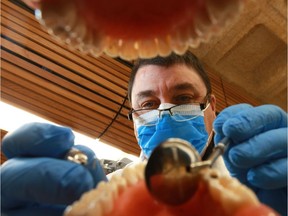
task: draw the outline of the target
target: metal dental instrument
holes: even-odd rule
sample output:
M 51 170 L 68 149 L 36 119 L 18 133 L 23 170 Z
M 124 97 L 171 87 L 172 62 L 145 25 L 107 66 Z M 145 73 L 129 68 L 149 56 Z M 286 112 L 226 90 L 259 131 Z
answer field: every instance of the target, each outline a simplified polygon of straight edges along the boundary
M 83 165 L 86 165 L 88 162 L 88 156 L 86 154 L 79 150 L 75 148 L 71 148 L 67 154 L 66 153 L 65 159 L 72 162 Z
M 220 141 L 214 149 L 212 153 L 207 160 L 201 162 L 201 158 L 197 150 L 188 142 L 182 139 L 172 138 L 162 143 L 152 152 L 145 169 L 145 179 L 148 189 L 154 198 L 160 202 L 169 205 L 179 205 L 184 203 L 190 199 L 194 194 L 197 188 L 197 180 L 199 171 L 204 168 L 210 167 L 214 164 L 218 157 L 224 153 L 230 142 L 229 138 L 226 137 Z

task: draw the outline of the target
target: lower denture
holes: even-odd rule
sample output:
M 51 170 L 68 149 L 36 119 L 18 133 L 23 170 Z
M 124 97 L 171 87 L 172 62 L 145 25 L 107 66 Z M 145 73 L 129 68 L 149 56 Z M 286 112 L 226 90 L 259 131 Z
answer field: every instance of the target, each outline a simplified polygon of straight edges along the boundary
M 144 171 L 146 163 L 143 162 L 136 165 L 124 168 L 123 172 L 112 177 L 109 182 L 101 183 L 93 190 L 84 194 L 81 199 L 67 208 L 65 212 L 65 216 L 82 216 L 86 215 L 107 216 L 124 216 L 135 215 L 140 216 L 144 215 L 155 216 L 182 216 L 197 215 L 206 216 L 204 215 L 223 216 L 243 216 L 247 215 L 260 216 L 277 216 L 278 214 L 268 207 L 260 203 L 253 191 L 241 184 L 238 180 L 228 176 L 222 176 L 217 170 L 211 169 L 202 170 L 199 174 L 199 182 L 194 196 L 184 204 L 176 206 L 170 206 L 158 202 L 151 196 L 146 187 L 144 179 Z

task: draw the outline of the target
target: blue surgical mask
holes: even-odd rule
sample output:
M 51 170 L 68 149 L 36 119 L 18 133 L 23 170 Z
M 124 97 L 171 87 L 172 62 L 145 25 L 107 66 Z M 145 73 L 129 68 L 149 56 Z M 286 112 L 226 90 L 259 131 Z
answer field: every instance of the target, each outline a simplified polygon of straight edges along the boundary
M 208 134 L 206 131 L 204 121 L 204 113 L 200 109 L 193 112 L 193 116 L 185 110 L 179 110 L 176 118 L 167 111 L 161 112 L 160 115 L 158 110 L 154 110 L 147 113 L 141 115 L 139 119 L 134 120 L 136 127 L 138 135 L 138 142 L 145 156 L 149 157 L 154 149 L 161 143 L 165 141 L 170 138 L 180 138 L 185 140 L 189 142 L 196 148 L 199 153 L 202 153 L 206 145 L 208 138 Z M 166 109 L 176 105 L 166 103 L 160 105 L 159 109 Z M 145 121 L 145 124 L 142 122 Z

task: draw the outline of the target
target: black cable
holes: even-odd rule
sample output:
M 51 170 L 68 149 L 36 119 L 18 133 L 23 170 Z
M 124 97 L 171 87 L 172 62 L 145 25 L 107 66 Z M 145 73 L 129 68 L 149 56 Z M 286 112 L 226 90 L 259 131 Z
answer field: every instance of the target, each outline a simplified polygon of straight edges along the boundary
M 120 107 L 120 109 L 119 109 L 114 117 L 107 127 L 105 128 L 103 132 L 99 135 L 97 139 L 100 139 L 106 132 L 111 126 L 114 122 L 120 113 L 125 104 L 126 101 L 128 97 L 128 95 L 126 95 L 123 102 Z
M 221 85 L 223 93 L 226 106 L 227 108 L 228 106 L 226 94 L 223 83 L 223 80 L 221 76 L 220 75 Z

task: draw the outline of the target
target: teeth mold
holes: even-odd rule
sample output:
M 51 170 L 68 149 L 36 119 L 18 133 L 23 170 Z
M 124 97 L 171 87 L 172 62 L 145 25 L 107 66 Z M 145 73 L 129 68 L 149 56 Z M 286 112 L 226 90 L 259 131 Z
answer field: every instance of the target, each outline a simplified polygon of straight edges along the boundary
M 173 51 L 178 54 L 182 54 L 190 47 L 197 47 L 202 42 L 208 42 L 214 36 L 220 33 L 224 27 L 237 17 L 243 7 L 244 0 L 184 0 L 180 1 L 176 0 L 150 0 L 140 1 L 124 0 L 111 2 L 106 0 L 42 0 L 38 3 L 39 7 L 35 12 L 36 17 L 43 26 L 52 35 L 59 41 L 66 44 L 70 47 L 77 49 L 85 53 L 89 53 L 96 57 L 104 53 L 112 57 L 120 57 L 126 60 L 132 60 L 139 57 L 144 58 L 149 58 L 157 55 L 164 56 L 168 55 Z
M 79 201 L 74 202 L 71 206 L 67 207 L 64 216 L 128 216 L 133 215 L 142 216 L 146 215 L 153 216 L 180 216 L 199 215 L 204 216 L 208 215 L 219 216 L 246 216 L 250 215 L 257 216 L 278 216 L 277 213 L 268 207 L 260 203 L 255 194 L 250 189 L 243 185 L 237 180 L 228 176 L 222 175 L 216 170 L 207 168 L 199 173 L 197 193 L 186 203 L 178 206 L 169 206 L 155 201 L 146 188 L 144 180 L 144 171 L 146 163 L 142 162 L 124 169 L 122 173 L 113 175 L 109 182 L 101 182 L 95 189 L 83 194 Z

